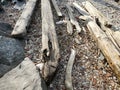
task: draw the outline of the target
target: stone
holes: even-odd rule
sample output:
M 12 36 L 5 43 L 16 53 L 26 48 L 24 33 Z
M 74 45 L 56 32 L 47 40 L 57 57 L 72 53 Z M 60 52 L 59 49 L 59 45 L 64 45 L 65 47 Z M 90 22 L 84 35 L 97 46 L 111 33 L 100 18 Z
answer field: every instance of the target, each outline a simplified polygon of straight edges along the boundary
M 0 79 L 0 90 L 47 90 L 46 84 L 45 83 L 41 77 L 38 70 L 37 70 L 35 65 L 29 58 L 25 58 L 19 65 L 7 73 L 1 78 Z
M 0 22 L 0 35 L 3 36 L 11 36 L 11 33 L 13 29 L 11 25 L 8 23 Z
M 11 65 L 13 65 L 20 62 L 22 60 L 23 60 L 25 55 L 24 54 L 24 49 L 20 41 L 16 39 L 12 38 L 4 37 L 5 36 L 0 36 L 0 64 Z

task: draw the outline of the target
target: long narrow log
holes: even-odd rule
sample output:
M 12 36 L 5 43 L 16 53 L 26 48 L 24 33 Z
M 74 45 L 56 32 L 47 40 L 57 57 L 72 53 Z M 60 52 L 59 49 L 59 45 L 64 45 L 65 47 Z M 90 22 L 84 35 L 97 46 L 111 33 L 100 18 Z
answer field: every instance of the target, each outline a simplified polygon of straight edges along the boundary
M 88 29 L 90 32 L 92 36 L 97 43 L 99 48 L 100 48 L 107 60 L 110 66 L 117 76 L 120 81 L 120 53 L 118 49 L 117 50 L 115 46 L 110 39 L 104 32 L 105 31 L 102 31 L 98 25 L 92 20 L 91 19 L 87 19 L 88 21 L 87 25 Z
M 66 90 L 73 90 L 72 81 L 72 69 L 75 58 L 76 52 L 75 50 L 71 49 L 71 54 L 67 65 L 65 79 L 65 84 Z
M 16 23 L 16 24 L 11 34 L 11 35 L 16 36 L 24 36 L 26 33 L 26 29 L 30 22 L 31 17 L 33 13 L 37 0 L 29 0 L 26 5 L 25 8 L 24 8 L 22 13 L 20 17 Z
M 103 31 L 105 31 L 105 32 L 112 41 L 116 47 L 116 48 L 120 49 L 120 45 L 119 47 L 120 43 L 119 39 L 120 41 L 120 37 L 117 36 L 118 33 L 120 33 L 120 32 L 117 32 L 117 34 L 115 33 L 114 32 L 114 31 L 109 28 L 105 26 L 105 22 L 107 22 L 110 26 L 110 24 L 107 18 L 93 6 L 90 2 L 87 1 L 83 3 L 84 8 L 87 9 L 91 16 L 94 16 L 98 18 L 98 22 Z M 116 34 L 116 35 L 115 36 L 115 34 Z
M 57 4 L 56 0 L 51 0 L 56 11 L 58 16 L 61 17 L 62 17 L 62 14 Z
M 52 78 L 51 77 L 54 73 L 58 65 L 58 61 L 60 57 L 59 47 L 56 33 L 54 24 L 52 11 L 51 8 L 50 1 L 48 0 L 41 0 L 41 6 L 42 22 L 42 58 L 45 62 L 45 64 L 43 70 L 43 76 L 47 82 L 48 81 Z
M 100 14 L 102 13 L 98 11 L 89 1 L 84 1 L 86 2 L 82 2 L 82 4 L 85 8 L 90 14 L 90 15 L 94 16 L 99 19 L 100 23 L 101 23 L 105 26 L 109 26 L 107 27 L 111 26 L 112 26 L 112 25 L 108 19 L 102 14 Z
M 89 13 L 85 11 L 82 7 L 80 7 L 78 3 L 74 2 L 73 5 L 79 12 L 80 14 L 88 16 L 89 14 Z
M 104 31 L 102 30 L 101 29 L 93 20 L 90 16 L 83 15 L 82 18 L 83 20 L 83 16 L 85 21 L 86 19 L 88 23 L 86 23 L 86 25 L 91 34 L 93 38 L 97 43 L 99 48 L 100 48 L 107 60 L 110 66 L 117 76 L 120 81 L 120 53 L 118 49 L 116 49 L 115 45 L 113 43 L 110 38 L 106 35 Z
M 76 27 L 78 33 L 82 32 L 81 31 L 81 29 L 79 25 L 79 24 L 74 17 L 73 12 L 72 14 L 72 9 L 67 3 L 66 8 L 67 8 L 70 19 L 71 23 Z

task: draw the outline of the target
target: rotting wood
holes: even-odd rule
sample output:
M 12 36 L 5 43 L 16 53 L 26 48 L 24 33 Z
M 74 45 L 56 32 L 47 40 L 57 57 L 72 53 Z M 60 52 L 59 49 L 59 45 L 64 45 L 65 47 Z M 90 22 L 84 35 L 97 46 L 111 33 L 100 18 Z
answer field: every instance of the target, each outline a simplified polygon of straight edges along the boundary
M 101 29 L 106 33 L 109 38 L 110 38 L 118 50 L 120 49 L 120 41 L 119 40 L 120 40 L 120 37 L 117 36 L 118 33 L 120 33 L 120 32 L 117 32 L 117 34 L 116 33 L 115 34 L 113 30 L 105 26 L 105 24 L 104 23 L 106 22 L 109 23 L 108 20 L 101 12 L 98 11 L 91 3 L 87 1 L 85 2 L 84 7 L 88 10 L 90 6 L 90 10 L 88 11 L 90 13 L 91 16 L 96 16 L 94 17 L 95 18 L 97 17 L 98 20 L 97 20 L 97 23 L 99 24 Z M 90 10 L 92 10 L 91 12 Z M 108 24 L 111 25 L 111 24 Z M 116 35 L 115 35 L 116 34 Z
M 48 0 L 41 0 L 41 7 L 42 23 L 42 58 L 44 61 L 45 62 L 43 70 L 43 76 L 46 81 L 49 81 L 54 73 L 58 65 L 58 61 L 60 57 L 59 47 L 56 33 L 54 24 L 52 11 L 51 8 L 50 1 Z
M 71 54 L 67 65 L 65 79 L 65 84 L 66 90 L 73 90 L 72 79 L 72 69 L 75 58 L 76 52 L 75 50 L 71 49 Z
M 78 22 L 77 21 L 74 17 L 73 12 L 72 14 L 72 9 L 67 3 L 66 8 L 67 8 L 70 19 L 71 23 L 75 26 L 78 33 L 82 32 L 81 31 L 81 27 L 80 27 Z
M 87 27 L 91 34 L 93 38 L 97 43 L 99 48 L 100 48 L 104 55 L 107 60 L 107 61 L 112 69 L 114 71 L 120 81 L 120 53 L 118 49 L 116 49 L 115 45 L 113 43 L 110 39 L 105 33 L 105 32 L 100 29 L 100 28 L 93 20 L 89 19 L 87 25 Z
M 67 25 L 67 30 L 68 34 L 72 35 L 73 33 L 73 27 L 69 19 L 66 17 Z
M 26 33 L 26 29 L 30 22 L 31 17 L 33 13 L 34 9 L 36 5 L 37 0 L 29 0 L 24 8 L 22 13 L 15 25 L 15 26 L 11 34 L 13 36 L 24 36 Z
M 120 81 L 120 53 L 118 49 L 116 47 L 111 40 L 105 33 L 96 23 L 96 22 L 92 20 L 94 19 L 89 16 L 84 15 L 83 14 L 82 19 L 87 20 L 87 21 L 86 25 L 91 34 L 93 38 L 97 43 L 99 48 L 100 48 L 104 55 L 107 60 L 107 61 L 112 69 L 114 71 Z
M 72 35 L 73 33 L 73 28 L 71 23 L 68 19 L 67 24 L 67 30 L 68 34 Z
M 89 13 L 85 11 L 82 7 L 80 7 L 78 3 L 74 2 L 73 5 L 79 12 L 80 13 L 83 15 L 84 15 L 88 16 L 89 14 Z
M 82 4 L 84 7 L 90 14 L 91 15 L 94 17 L 98 18 L 100 22 L 101 23 L 105 26 L 110 27 L 112 26 L 111 22 L 102 14 L 100 14 L 102 13 L 98 11 L 89 1 L 84 1 L 86 2 L 82 2 Z
M 61 17 L 62 17 L 62 14 L 58 6 L 56 1 L 55 0 L 51 0 L 54 7 L 56 11 L 58 16 Z

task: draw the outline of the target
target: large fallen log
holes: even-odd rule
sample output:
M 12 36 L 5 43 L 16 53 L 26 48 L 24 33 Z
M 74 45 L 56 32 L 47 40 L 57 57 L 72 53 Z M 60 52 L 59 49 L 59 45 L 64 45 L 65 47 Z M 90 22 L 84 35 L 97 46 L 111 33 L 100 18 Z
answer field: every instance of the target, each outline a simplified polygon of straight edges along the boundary
M 72 69 L 75 58 L 76 52 L 75 50 L 71 49 L 71 54 L 67 65 L 65 79 L 65 84 L 66 90 L 73 90 L 72 79 Z
M 62 17 L 62 14 L 57 4 L 56 0 L 51 0 L 56 11 L 58 16 L 61 17 Z
M 75 18 L 72 12 L 73 11 L 71 7 L 67 4 L 66 3 L 66 7 L 68 11 L 68 14 L 70 18 L 71 23 L 75 26 L 78 33 L 82 32 L 81 31 L 81 29 L 79 25 L 79 24 Z
M 58 65 L 58 61 L 60 57 L 59 47 L 56 33 L 54 24 L 52 11 L 51 8 L 50 1 L 48 0 L 41 0 L 41 7 L 42 23 L 42 58 L 45 62 L 45 64 L 43 70 L 43 76 L 45 80 L 49 82 L 49 81 L 51 78 L 51 77 L 54 73 Z
M 99 48 L 100 48 L 107 60 L 109 64 L 112 69 L 116 74 L 119 80 L 120 80 L 120 53 L 118 49 L 117 50 L 114 44 L 113 44 L 111 40 L 100 28 L 93 20 L 87 19 L 88 21 L 87 26 L 92 36 L 97 43 Z
M 116 47 L 111 40 L 105 33 L 102 29 L 101 31 L 101 29 L 95 22 L 94 20 L 93 22 L 93 18 L 89 16 L 83 15 L 81 19 L 83 19 L 84 16 L 84 20 L 88 20 L 87 21 L 86 25 L 91 34 L 93 38 L 97 43 L 98 47 L 100 48 L 107 60 L 107 61 L 112 69 L 114 71 L 120 81 L 120 53 L 118 49 L 116 49 Z
M 26 33 L 26 29 L 30 22 L 31 17 L 33 13 L 37 0 L 29 0 L 24 8 L 20 17 L 16 23 L 14 28 L 11 34 L 13 36 L 24 36 Z
M 89 1 L 84 1 L 86 2 L 82 2 L 82 4 L 85 8 L 90 14 L 90 15 L 94 16 L 99 19 L 100 22 L 104 25 L 109 27 L 113 25 L 111 23 L 102 13 L 101 15 L 101 11 L 100 13 Z
M 120 49 L 120 40 L 119 42 L 120 38 L 118 35 L 118 32 L 120 34 L 119 30 L 117 33 L 114 33 L 114 31 L 107 27 L 106 27 L 105 23 L 108 23 L 106 24 L 111 25 L 108 19 L 100 12 L 89 2 L 87 1 L 83 3 L 84 8 L 87 10 L 89 11 L 87 12 L 89 12 L 91 16 L 95 16 L 96 17 L 98 21 L 96 22 L 100 25 L 100 29 L 101 27 L 102 29 L 112 41 L 116 47 L 116 48 Z

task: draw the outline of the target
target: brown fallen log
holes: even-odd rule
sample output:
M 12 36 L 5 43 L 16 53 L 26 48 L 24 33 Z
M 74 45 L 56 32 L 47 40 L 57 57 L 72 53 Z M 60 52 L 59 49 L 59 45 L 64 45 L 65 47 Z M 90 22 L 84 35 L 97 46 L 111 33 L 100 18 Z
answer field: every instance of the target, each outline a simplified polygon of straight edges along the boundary
M 94 17 L 98 18 L 100 22 L 101 23 L 105 26 L 110 27 L 112 26 L 111 22 L 102 14 L 100 14 L 102 13 L 98 11 L 89 1 L 84 1 L 86 2 L 82 2 L 82 4 L 84 7 L 89 13 L 91 15 Z
M 58 16 L 61 17 L 62 17 L 62 14 L 57 4 L 56 0 L 51 0 L 54 7 L 56 11 Z
M 75 18 L 72 12 L 72 9 L 67 3 L 66 7 L 68 11 L 68 14 L 70 18 L 71 23 L 74 25 L 78 33 L 82 32 L 81 31 L 81 29 L 79 25 L 79 24 Z
M 72 69 L 75 58 L 76 52 L 75 50 L 71 49 L 71 54 L 67 65 L 65 79 L 65 84 L 66 90 L 73 90 L 72 79 Z
M 29 0 L 23 10 L 21 15 L 16 23 L 14 28 L 11 34 L 13 36 L 24 36 L 26 33 L 26 29 L 30 22 L 31 17 L 33 13 L 37 0 Z
M 106 28 L 105 22 L 106 22 L 110 25 L 111 25 L 108 19 L 100 12 L 89 2 L 87 1 L 83 3 L 85 9 L 90 10 L 87 12 L 89 12 L 91 16 L 93 16 L 97 17 L 98 21 L 97 22 L 100 26 L 102 29 L 112 41 L 118 50 L 120 49 L 120 40 L 119 42 L 120 38 L 120 37 L 117 37 L 119 36 L 115 33 L 114 32 L 114 31 L 107 27 Z M 119 33 L 120 33 L 120 32 L 116 32 Z M 116 35 L 115 36 L 115 34 L 116 34 Z
M 52 10 L 51 11 L 50 1 L 48 0 L 41 0 L 41 7 L 42 23 L 42 59 L 44 60 L 45 64 L 43 68 L 43 76 L 45 80 L 49 82 L 49 81 L 51 78 L 51 77 L 54 73 L 58 65 L 58 61 L 60 57 L 59 47 L 56 33 L 54 24 Z
M 109 37 L 103 32 L 105 31 L 102 31 L 98 25 L 91 19 L 89 18 L 90 19 L 86 19 L 88 20 L 87 27 L 91 34 L 93 38 L 97 43 L 98 47 L 100 48 L 104 55 L 107 60 L 107 61 L 112 69 L 114 71 L 120 81 L 120 53 L 118 49 L 117 50 L 115 46 Z

